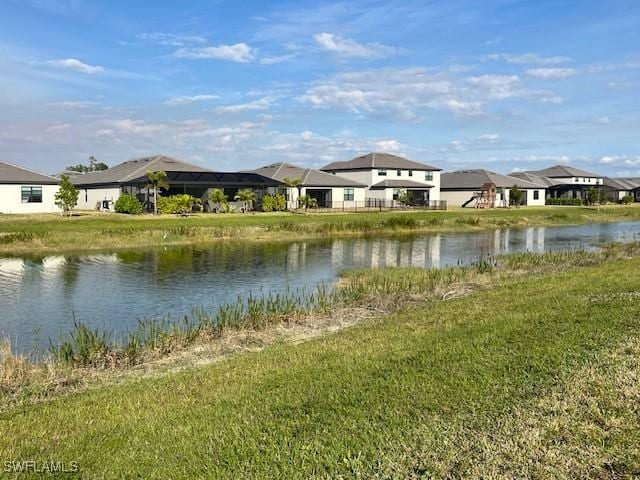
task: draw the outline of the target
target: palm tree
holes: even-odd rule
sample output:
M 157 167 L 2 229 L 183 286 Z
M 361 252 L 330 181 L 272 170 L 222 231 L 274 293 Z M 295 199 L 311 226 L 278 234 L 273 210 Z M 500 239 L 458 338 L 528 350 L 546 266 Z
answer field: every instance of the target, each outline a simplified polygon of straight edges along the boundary
M 244 206 L 244 210 L 247 211 L 250 205 L 252 205 L 256 195 L 251 189 L 243 189 L 238 191 L 234 197 L 235 200 L 243 202 Z
M 302 192 L 302 179 L 298 178 L 291 179 L 287 177 L 284 177 L 282 181 L 289 189 L 293 188 L 297 188 L 298 192 L 297 199 L 298 197 L 298 202 L 302 195 L 301 190 Z
M 154 215 L 157 215 L 157 204 L 158 190 L 162 188 L 167 189 L 169 188 L 169 184 L 166 172 L 162 171 L 153 172 L 149 171 L 146 174 L 148 182 L 145 188 L 152 189 L 153 193 L 154 203 Z
M 223 190 L 218 188 L 213 188 L 209 194 L 209 198 L 213 203 L 217 203 L 222 211 L 226 211 L 228 206 L 228 197 Z

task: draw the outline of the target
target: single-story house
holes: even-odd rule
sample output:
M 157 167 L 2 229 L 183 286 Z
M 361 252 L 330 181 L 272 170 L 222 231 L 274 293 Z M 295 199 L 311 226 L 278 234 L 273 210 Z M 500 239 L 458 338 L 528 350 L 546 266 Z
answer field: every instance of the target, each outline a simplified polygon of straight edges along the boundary
M 160 192 L 164 196 L 179 194 L 188 194 L 204 201 L 208 200 L 209 191 L 214 188 L 220 188 L 232 199 L 239 189 L 248 189 L 255 191 L 257 201 L 266 193 L 268 188 L 280 186 L 279 182 L 252 172 L 216 172 L 163 155 L 156 155 L 127 161 L 106 170 L 86 173 L 70 179 L 80 191 L 78 209 L 94 209 L 113 210 L 114 202 L 124 193 L 129 194 L 139 199 L 149 211 L 153 210 L 153 192 L 147 188 L 147 172 L 165 171 L 168 178 L 169 188 Z
M 635 202 L 640 202 L 640 177 L 620 177 L 608 179 L 615 182 L 621 187 L 626 190 L 623 192 L 618 190 L 617 195 L 620 199 L 626 195 L 632 196 Z M 605 189 L 607 184 L 607 179 L 605 179 Z
M 59 179 L 5 162 L 0 162 L 0 213 L 46 213 L 60 211 L 55 204 L 55 195 L 59 189 Z
M 316 169 L 306 168 L 283 162 L 278 162 L 253 170 L 253 173 L 276 180 L 281 186 L 269 188 L 270 193 L 283 193 L 287 199 L 288 208 L 298 208 L 298 197 L 306 195 L 316 200 L 318 207 L 329 208 L 351 208 L 364 206 L 366 185 L 343 177 L 330 174 Z M 285 185 L 288 180 L 299 180 L 298 187 L 289 187 Z
M 442 173 L 441 178 L 441 198 L 447 201 L 448 206 L 475 207 L 478 203 L 484 186 L 492 184 L 495 188 L 495 201 L 493 206 L 497 207 L 504 206 L 509 206 L 509 199 L 510 189 L 514 186 L 525 192 L 524 204 L 531 206 L 543 206 L 545 202 L 545 189 L 543 185 L 511 176 L 504 175 L 482 169 L 471 169 Z
M 536 179 L 535 181 L 540 183 L 546 186 L 546 195 L 550 198 L 578 198 L 585 199 L 590 188 L 595 188 L 599 189 L 603 187 L 604 180 L 603 176 L 598 174 L 566 165 L 556 165 L 542 170 L 519 172 L 515 172 L 508 174 L 511 176 L 529 180 Z
M 392 202 L 397 199 L 402 192 L 406 191 L 411 195 L 413 204 L 427 204 L 431 201 L 437 201 L 441 200 L 440 191 L 440 175 L 441 169 L 433 166 L 388 153 L 373 153 L 360 156 L 348 161 L 333 162 L 321 168 L 321 170 L 337 176 L 346 178 L 366 186 L 366 199 L 372 201 Z

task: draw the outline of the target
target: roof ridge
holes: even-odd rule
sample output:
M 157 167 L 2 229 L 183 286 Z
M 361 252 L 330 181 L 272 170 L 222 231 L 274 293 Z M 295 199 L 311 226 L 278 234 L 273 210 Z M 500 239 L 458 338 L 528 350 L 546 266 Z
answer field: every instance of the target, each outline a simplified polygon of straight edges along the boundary
M 285 162 L 279 162 L 278 166 L 275 171 L 273 175 L 274 177 L 277 176 L 277 175 L 284 166 L 285 164 Z

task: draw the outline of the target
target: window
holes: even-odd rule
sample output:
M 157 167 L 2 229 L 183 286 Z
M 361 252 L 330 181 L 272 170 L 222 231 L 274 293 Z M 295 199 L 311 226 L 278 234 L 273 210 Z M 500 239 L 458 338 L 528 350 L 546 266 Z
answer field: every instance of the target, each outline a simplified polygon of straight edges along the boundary
M 22 186 L 21 191 L 22 203 L 42 203 L 42 186 Z
M 539 192 L 538 190 L 534 190 L 533 193 L 533 199 L 535 200 L 539 200 Z
M 431 171 L 426 171 L 425 174 L 425 180 L 428 181 L 432 181 L 433 179 L 433 172 Z
M 400 177 L 401 175 L 402 170 L 401 169 L 397 169 L 397 176 Z
M 400 195 L 400 189 L 393 189 L 393 200 L 397 200 Z
M 413 176 L 413 170 L 408 170 L 408 176 L 411 177 Z
M 352 188 L 344 188 L 344 201 L 354 201 L 354 189 Z
M 378 175 L 381 176 L 386 176 L 387 174 L 387 170 L 385 169 L 378 169 Z

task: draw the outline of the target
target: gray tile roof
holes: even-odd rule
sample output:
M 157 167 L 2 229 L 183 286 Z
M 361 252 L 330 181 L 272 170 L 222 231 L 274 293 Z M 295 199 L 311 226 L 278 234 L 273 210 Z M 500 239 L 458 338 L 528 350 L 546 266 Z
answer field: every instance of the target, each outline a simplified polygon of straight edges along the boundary
M 4 162 L 0 162 L 0 184 L 30 184 L 53 185 L 59 184 L 60 180 L 51 176 L 47 175 L 19 166 Z
M 370 189 L 400 188 L 417 189 L 417 188 L 424 189 L 432 188 L 434 186 L 409 180 L 401 179 L 387 179 L 371 186 Z
M 636 189 L 640 188 L 640 177 L 624 177 L 622 178 L 616 178 L 616 180 L 622 180 L 632 187 L 632 189 Z
M 375 153 L 375 152 L 360 156 L 348 161 L 343 161 L 333 162 L 321 168 L 321 170 L 329 171 L 350 170 L 378 168 L 397 169 L 404 169 L 438 171 L 442 169 L 430 165 L 418 162 L 388 153 Z
M 453 189 L 451 190 L 478 190 L 486 183 L 493 183 L 499 188 L 510 188 L 515 185 L 520 188 L 527 189 L 544 189 L 545 186 L 515 177 L 500 174 L 486 170 L 480 169 L 475 169 L 471 170 L 463 170 L 452 172 L 446 172 L 441 175 L 441 190 Z
M 211 170 L 184 162 L 164 155 L 154 156 L 132 159 L 103 171 L 90 172 L 70 179 L 75 185 L 109 184 L 124 184 L 139 179 L 145 179 L 147 171 L 183 172 L 211 172 Z
M 253 172 L 282 182 L 285 178 L 292 179 L 300 179 L 303 187 L 364 187 L 366 186 L 355 181 L 314 169 L 301 167 L 284 162 L 279 162 L 253 170 Z
M 558 185 L 563 185 L 567 183 L 564 181 L 544 176 L 536 175 L 532 173 L 528 172 L 513 172 L 508 174 L 508 176 L 514 177 L 534 183 L 547 187 L 552 187 Z
M 603 176 L 598 174 L 591 172 L 566 165 L 557 165 L 540 170 L 526 172 L 541 176 L 554 177 L 591 177 L 600 178 Z

